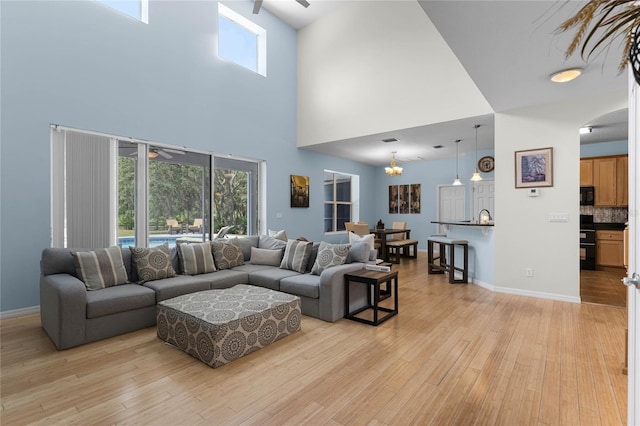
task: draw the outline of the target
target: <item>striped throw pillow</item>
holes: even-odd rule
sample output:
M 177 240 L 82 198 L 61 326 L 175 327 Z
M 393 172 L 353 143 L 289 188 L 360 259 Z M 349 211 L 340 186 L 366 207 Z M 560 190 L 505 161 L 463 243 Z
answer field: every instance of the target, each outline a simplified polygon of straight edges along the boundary
M 194 275 L 212 272 L 216 271 L 210 243 L 183 244 L 178 244 L 178 251 L 182 269 L 182 273 L 186 275 Z
M 286 246 L 283 258 L 280 265 L 280 269 L 289 269 L 304 274 L 312 248 L 312 242 L 307 242 L 295 240 L 289 240 Z
M 124 264 L 121 250 L 119 246 L 114 246 L 107 248 L 84 252 L 72 252 L 78 277 L 83 281 L 88 290 L 99 290 L 108 287 L 128 283 L 128 277 Z

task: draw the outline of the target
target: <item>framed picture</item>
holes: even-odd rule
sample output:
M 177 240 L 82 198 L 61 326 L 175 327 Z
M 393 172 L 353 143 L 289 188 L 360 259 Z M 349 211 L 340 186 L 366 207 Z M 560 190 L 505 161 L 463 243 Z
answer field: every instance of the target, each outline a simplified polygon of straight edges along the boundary
M 291 183 L 291 207 L 309 207 L 309 176 L 290 175 Z
M 390 185 L 389 188 L 389 200 L 388 198 L 389 206 L 389 214 L 397 214 L 398 212 L 398 185 Z
M 553 186 L 553 159 L 552 157 L 553 147 L 530 150 L 520 151 L 515 151 L 515 188 L 544 187 L 549 187 Z
M 410 198 L 410 185 L 399 185 L 399 212 L 402 214 L 409 214 Z
M 421 184 L 411 184 L 411 196 L 410 213 L 416 214 L 420 214 L 421 194 Z

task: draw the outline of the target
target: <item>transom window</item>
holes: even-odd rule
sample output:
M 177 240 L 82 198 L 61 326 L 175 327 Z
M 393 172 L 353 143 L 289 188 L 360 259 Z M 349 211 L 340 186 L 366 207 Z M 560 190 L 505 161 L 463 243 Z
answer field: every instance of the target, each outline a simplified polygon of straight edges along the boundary
M 140 21 L 144 23 L 148 23 L 148 0 L 97 0 L 98 2 L 103 4 L 122 13 Z
M 266 77 L 266 31 L 262 28 L 241 15 L 218 2 L 218 57 L 231 61 Z

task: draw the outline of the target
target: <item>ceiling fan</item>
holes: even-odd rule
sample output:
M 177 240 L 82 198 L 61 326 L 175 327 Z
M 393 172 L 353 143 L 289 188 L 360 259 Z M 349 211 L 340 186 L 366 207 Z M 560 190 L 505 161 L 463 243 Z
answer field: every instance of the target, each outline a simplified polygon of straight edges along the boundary
M 254 0 L 254 3 L 253 14 L 258 14 L 263 2 L 263 0 Z M 310 6 L 310 3 L 306 0 L 294 0 L 301 5 L 306 8 Z
M 173 154 L 185 155 L 186 153 L 183 151 L 178 150 L 169 148 L 162 148 L 150 146 L 149 148 L 148 155 L 148 159 L 154 159 L 160 156 L 166 159 L 170 159 L 173 158 Z M 133 152 L 130 153 L 129 156 L 137 156 L 137 149 L 134 148 Z

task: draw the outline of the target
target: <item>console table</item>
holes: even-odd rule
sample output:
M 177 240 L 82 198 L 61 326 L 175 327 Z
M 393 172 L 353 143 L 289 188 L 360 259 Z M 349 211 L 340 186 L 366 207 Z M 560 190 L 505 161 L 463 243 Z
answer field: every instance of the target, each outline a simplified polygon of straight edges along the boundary
M 382 272 L 362 269 L 344 275 L 345 285 L 345 318 L 371 325 L 377 326 L 392 317 L 398 314 L 398 271 Z M 361 283 L 367 286 L 367 305 L 350 312 L 350 285 L 353 283 Z M 387 289 L 393 296 L 393 308 L 388 308 L 379 306 L 379 302 L 384 298 L 381 291 L 381 284 L 387 283 Z M 371 320 L 355 316 L 369 309 L 372 309 L 373 319 Z M 381 317 L 380 312 L 384 313 Z

